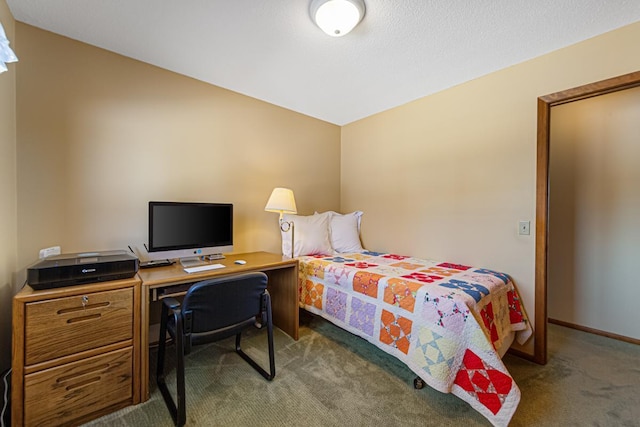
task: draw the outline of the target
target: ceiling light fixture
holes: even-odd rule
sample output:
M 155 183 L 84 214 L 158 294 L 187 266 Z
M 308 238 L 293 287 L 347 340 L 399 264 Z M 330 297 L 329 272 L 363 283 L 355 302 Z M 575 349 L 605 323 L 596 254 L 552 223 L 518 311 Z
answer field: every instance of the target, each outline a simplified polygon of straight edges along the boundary
M 365 13 L 365 5 L 363 0 L 312 0 L 310 7 L 310 14 L 312 19 L 320 29 L 321 29 L 327 34 L 334 37 L 339 37 L 348 34 L 362 19 Z

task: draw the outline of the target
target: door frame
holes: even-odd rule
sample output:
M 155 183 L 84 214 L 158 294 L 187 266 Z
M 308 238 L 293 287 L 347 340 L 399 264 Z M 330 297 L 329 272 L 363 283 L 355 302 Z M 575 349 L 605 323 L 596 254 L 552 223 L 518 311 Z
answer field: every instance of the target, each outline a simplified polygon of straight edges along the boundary
M 541 364 L 547 364 L 547 287 L 548 223 L 549 201 L 549 163 L 551 107 L 580 100 L 640 86 L 640 70 L 631 73 L 562 91 L 539 97 L 537 107 L 537 157 L 536 180 L 536 232 L 535 255 L 535 309 L 534 342 L 534 361 Z

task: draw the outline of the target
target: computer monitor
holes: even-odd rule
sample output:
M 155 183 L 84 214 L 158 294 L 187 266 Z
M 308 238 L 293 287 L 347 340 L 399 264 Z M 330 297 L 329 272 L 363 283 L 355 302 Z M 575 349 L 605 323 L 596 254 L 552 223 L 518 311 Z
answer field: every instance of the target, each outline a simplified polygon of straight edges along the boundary
M 148 250 L 150 259 L 172 259 L 179 258 L 184 267 L 203 263 L 205 258 L 214 259 L 223 257 L 222 253 L 233 252 L 233 205 L 226 203 L 165 202 L 157 201 L 149 201 L 149 241 Z

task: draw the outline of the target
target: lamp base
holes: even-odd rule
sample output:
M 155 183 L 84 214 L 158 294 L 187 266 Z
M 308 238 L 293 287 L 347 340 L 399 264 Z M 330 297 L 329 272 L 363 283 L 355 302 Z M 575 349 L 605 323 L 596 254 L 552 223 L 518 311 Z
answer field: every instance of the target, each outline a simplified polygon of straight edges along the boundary
M 281 220 L 280 225 L 281 231 L 286 232 L 290 231 L 291 229 L 291 257 L 293 260 L 295 251 L 294 252 L 295 238 L 295 226 L 293 221 L 285 221 Z

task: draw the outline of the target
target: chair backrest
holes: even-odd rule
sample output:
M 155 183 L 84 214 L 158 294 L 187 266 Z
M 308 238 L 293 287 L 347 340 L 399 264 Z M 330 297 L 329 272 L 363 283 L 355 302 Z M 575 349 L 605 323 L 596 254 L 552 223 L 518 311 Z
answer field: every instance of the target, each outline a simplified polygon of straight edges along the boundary
M 257 272 L 235 276 L 211 279 L 199 282 L 192 286 L 185 296 L 182 306 L 183 315 L 191 311 L 191 332 L 196 333 L 204 332 L 224 328 L 245 321 L 261 313 L 263 297 L 266 291 L 268 279 L 265 273 Z

